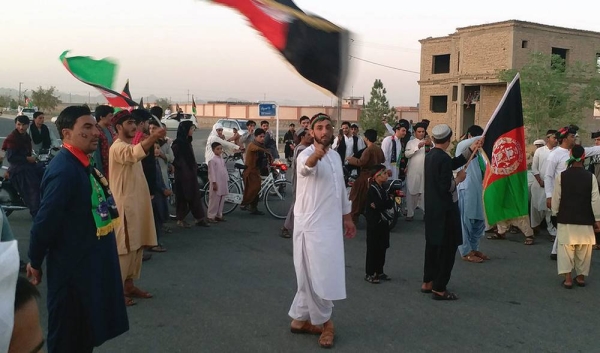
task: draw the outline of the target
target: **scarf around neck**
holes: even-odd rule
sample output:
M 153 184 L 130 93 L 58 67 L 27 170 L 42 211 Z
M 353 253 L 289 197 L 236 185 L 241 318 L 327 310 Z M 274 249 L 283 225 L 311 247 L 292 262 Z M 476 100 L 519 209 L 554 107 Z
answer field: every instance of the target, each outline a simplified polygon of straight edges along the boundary
M 48 128 L 44 123 L 39 130 L 34 122 L 30 127 L 31 137 L 33 143 L 37 145 L 41 143 L 42 144 L 42 148 L 46 149 L 50 148 L 51 144 L 50 133 Z
M 63 143 L 64 147 L 77 158 L 77 159 L 84 167 L 88 173 L 91 187 L 91 199 L 92 213 L 96 227 L 96 236 L 99 238 L 108 235 L 120 222 L 117 208 L 114 199 L 110 190 L 106 178 L 91 164 L 91 157 L 87 155 L 79 149 L 67 143 Z

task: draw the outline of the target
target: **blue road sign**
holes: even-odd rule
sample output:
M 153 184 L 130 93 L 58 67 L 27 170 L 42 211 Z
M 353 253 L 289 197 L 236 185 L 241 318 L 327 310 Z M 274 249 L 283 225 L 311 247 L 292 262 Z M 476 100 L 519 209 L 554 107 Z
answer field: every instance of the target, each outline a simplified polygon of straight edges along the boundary
M 277 111 L 276 113 L 277 107 L 276 109 L 276 104 L 270 103 L 261 103 L 258 105 L 259 111 L 259 116 L 263 117 L 272 116 L 276 116 Z

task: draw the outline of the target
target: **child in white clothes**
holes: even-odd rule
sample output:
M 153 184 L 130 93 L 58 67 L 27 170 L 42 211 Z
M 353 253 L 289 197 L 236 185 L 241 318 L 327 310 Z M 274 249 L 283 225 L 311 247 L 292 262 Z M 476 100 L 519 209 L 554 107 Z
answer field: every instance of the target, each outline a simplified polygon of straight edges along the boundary
M 207 221 L 210 223 L 215 223 L 225 221 L 222 214 L 224 206 L 225 197 L 228 193 L 228 179 L 229 177 L 225 163 L 221 156 L 223 151 L 222 145 L 217 142 L 212 142 L 211 148 L 215 156 L 208 163 L 208 169 L 210 188 L 209 195 L 208 214 Z

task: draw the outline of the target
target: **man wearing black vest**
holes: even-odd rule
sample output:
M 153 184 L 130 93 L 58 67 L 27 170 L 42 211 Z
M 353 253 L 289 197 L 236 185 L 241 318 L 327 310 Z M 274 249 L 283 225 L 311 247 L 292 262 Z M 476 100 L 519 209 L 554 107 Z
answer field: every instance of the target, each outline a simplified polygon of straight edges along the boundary
M 596 177 L 582 167 L 585 157 L 585 149 L 579 145 L 575 145 L 571 150 L 570 157 L 567 161 L 567 169 L 557 176 L 551 202 L 552 212 L 557 218 L 557 260 L 558 274 L 566 276 L 562 286 L 570 290 L 573 285 L 573 279 L 571 273 L 574 267 L 577 275 L 575 279 L 576 284 L 581 287 L 585 286 L 585 277 L 589 274 L 592 252 L 592 247 L 595 243 L 594 229 L 600 228 L 600 196 Z
M 333 149 L 337 151 L 340 156 L 343 165 L 347 165 L 347 158 L 353 156 L 361 150 L 367 147 L 366 146 L 363 140 L 357 136 L 352 136 L 350 129 L 350 122 L 344 121 L 341 125 L 342 132 L 342 136 L 337 136 L 333 142 Z

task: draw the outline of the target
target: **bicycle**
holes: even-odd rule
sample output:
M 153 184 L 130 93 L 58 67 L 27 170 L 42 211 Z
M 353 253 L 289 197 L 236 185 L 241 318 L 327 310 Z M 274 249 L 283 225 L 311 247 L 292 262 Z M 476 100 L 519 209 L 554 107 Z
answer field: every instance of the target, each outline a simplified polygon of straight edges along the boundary
M 273 174 L 277 174 L 277 169 L 283 167 L 278 162 L 270 165 L 270 172 L 267 176 L 262 178 L 259 194 L 259 199 L 263 199 L 266 210 L 274 217 L 280 219 L 285 219 L 293 201 L 293 196 L 292 183 L 284 178 L 276 178 Z M 228 183 L 229 194 L 225 196 L 225 205 L 223 210 L 223 214 L 227 214 L 234 211 L 242 201 L 243 197 L 243 179 L 241 175 L 246 166 L 236 164 L 235 167 L 238 171 L 239 176 L 230 176 Z M 205 195 L 205 203 L 208 204 L 208 200 L 210 189 L 208 186 L 204 189 Z

